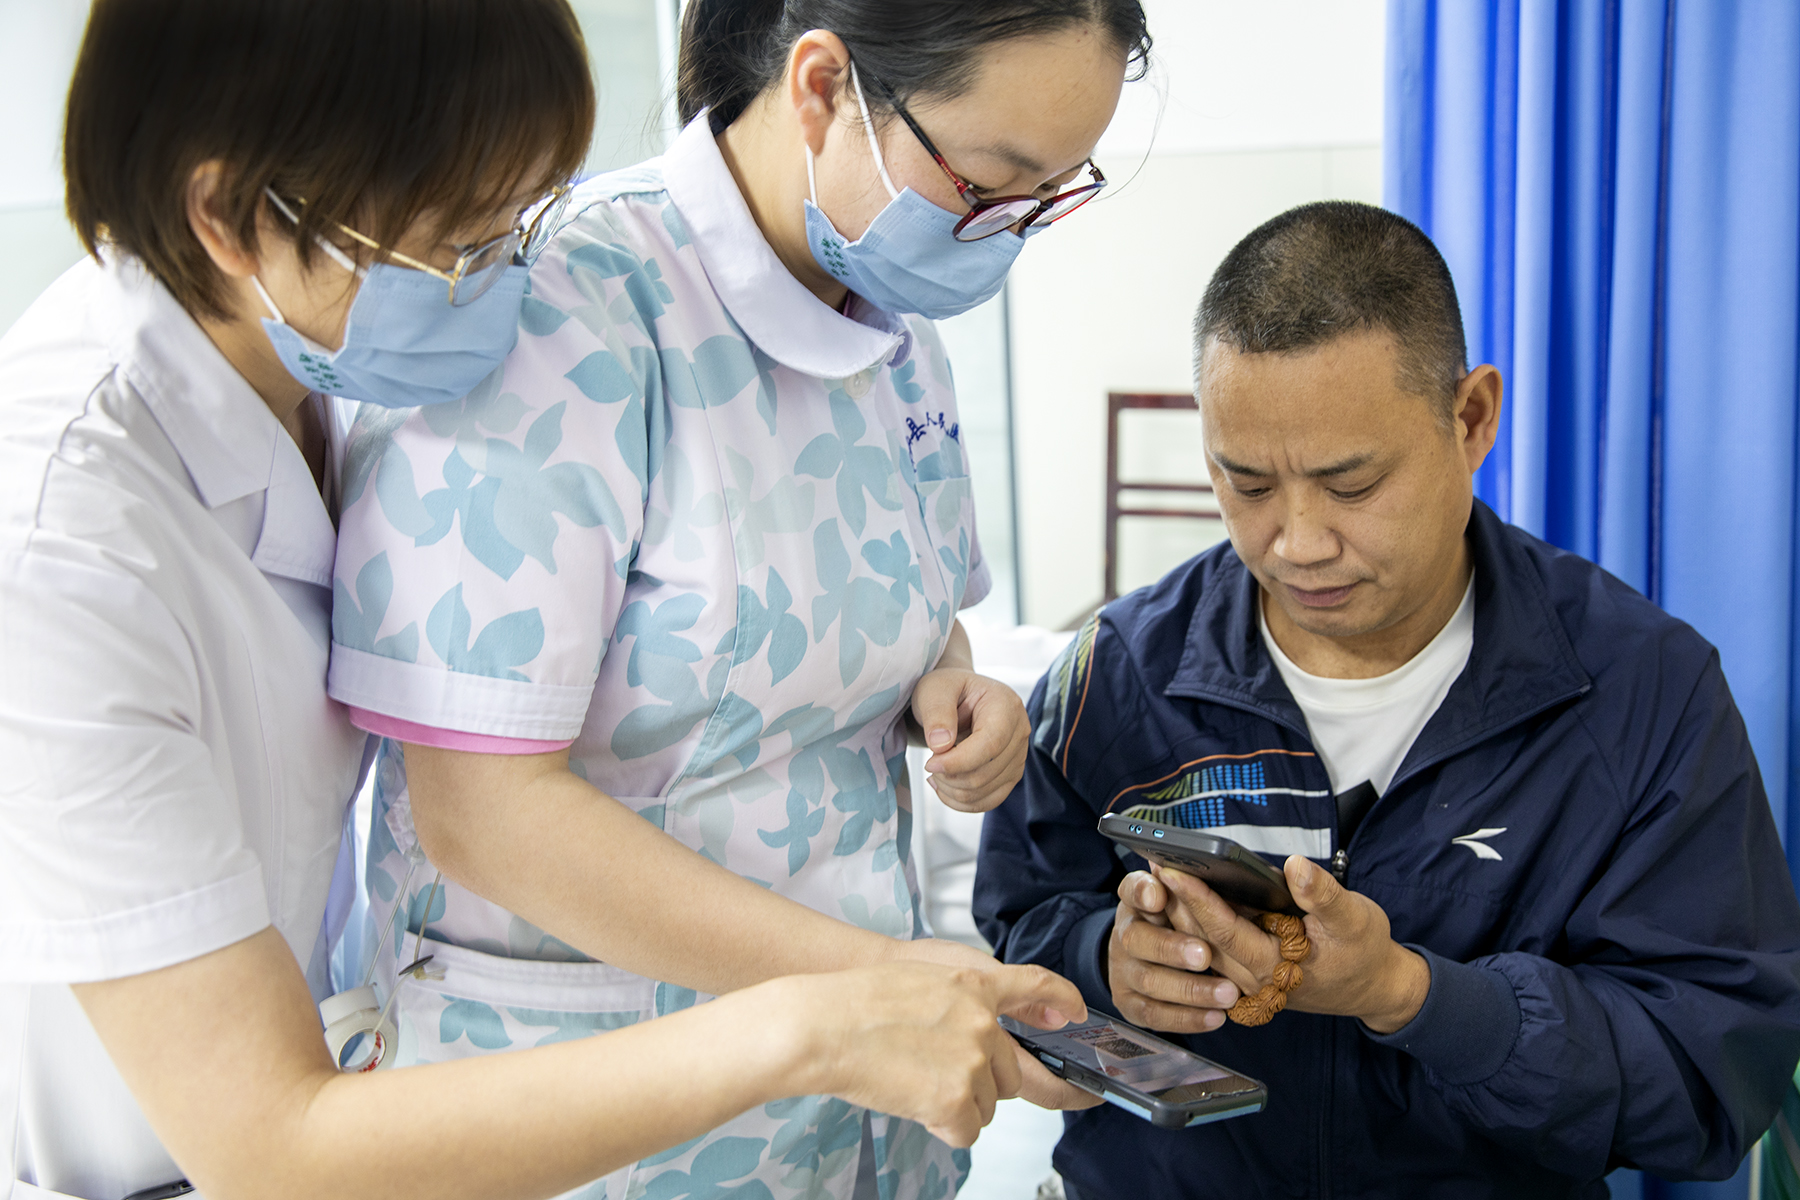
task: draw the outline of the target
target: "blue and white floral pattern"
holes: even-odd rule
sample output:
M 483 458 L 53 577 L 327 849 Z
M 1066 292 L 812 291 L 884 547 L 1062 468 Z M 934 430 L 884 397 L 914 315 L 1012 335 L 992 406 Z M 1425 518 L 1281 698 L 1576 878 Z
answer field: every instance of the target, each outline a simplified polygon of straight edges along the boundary
M 857 316 L 882 356 L 851 376 L 819 379 L 750 341 L 715 287 L 655 163 L 584 184 L 571 219 L 533 270 L 519 345 L 504 367 L 461 403 L 404 413 L 367 409 L 353 430 L 337 566 L 333 695 L 352 706 L 441 730 L 520 739 L 571 740 L 574 771 L 712 861 L 813 908 L 897 938 L 919 935 L 919 895 L 911 866 L 901 718 L 916 680 L 939 659 L 956 610 L 985 592 L 948 364 L 930 324 L 864 309 Z M 587 1036 L 694 1004 L 703 997 L 606 966 L 454 884 L 439 889 L 428 913 L 429 868 L 413 874 L 408 911 L 446 975 L 441 982 L 407 983 L 401 999 L 403 1061 L 428 1061 Z M 779 1103 L 575 1194 L 623 1200 L 847 1198 L 855 1178 L 864 1114 L 836 1100 L 813 1098 Z M 871 1116 L 881 1200 L 942 1200 L 960 1183 L 968 1160 L 907 1122 Z M 369 907 L 379 916 L 393 904 L 414 841 L 399 756 L 388 746 L 377 774 L 377 814 L 367 864 Z M 383 957 L 386 979 L 414 950 L 410 935 Z

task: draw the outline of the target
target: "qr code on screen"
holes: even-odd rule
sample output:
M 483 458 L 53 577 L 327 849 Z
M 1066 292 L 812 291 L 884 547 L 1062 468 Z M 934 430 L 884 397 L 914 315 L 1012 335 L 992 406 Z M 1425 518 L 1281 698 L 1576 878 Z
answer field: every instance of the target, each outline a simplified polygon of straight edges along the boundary
M 1110 1029 L 1101 1028 L 1073 1032 L 1068 1035 L 1071 1039 L 1080 1041 L 1092 1046 L 1097 1050 L 1121 1059 L 1128 1059 L 1152 1055 L 1157 1051 L 1124 1038 Z

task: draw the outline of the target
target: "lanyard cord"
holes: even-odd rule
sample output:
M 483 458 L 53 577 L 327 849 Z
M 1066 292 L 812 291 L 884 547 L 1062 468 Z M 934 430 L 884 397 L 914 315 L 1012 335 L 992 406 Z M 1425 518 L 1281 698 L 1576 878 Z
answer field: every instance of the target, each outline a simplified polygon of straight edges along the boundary
M 372 981 L 385 943 L 399 914 L 400 908 L 407 898 L 409 886 L 419 860 L 408 854 L 408 867 L 386 921 L 383 926 L 381 935 L 364 976 L 361 986 L 368 986 Z
M 395 985 L 381 1011 L 376 1024 L 377 1030 L 385 1023 L 398 995 L 403 982 L 408 978 L 423 979 L 427 977 L 426 965 L 433 956 L 419 957 L 418 953 L 422 945 L 423 933 L 442 878 L 440 870 L 435 877 L 415 936 L 414 961 L 397 974 Z M 442 978 L 441 970 L 433 977 Z

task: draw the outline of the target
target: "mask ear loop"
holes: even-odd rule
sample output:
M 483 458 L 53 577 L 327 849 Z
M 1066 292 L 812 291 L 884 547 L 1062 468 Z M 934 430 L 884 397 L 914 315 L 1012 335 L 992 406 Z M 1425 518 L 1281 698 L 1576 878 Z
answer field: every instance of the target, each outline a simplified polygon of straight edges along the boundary
M 258 277 L 254 275 L 250 278 L 257 293 L 277 323 L 287 325 L 285 319 Z
M 850 74 L 864 129 L 880 177 L 889 194 L 891 199 L 898 199 L 899 193 L 886 170 L 883 156 L 879 145 L 854 62 L 850 66 Z

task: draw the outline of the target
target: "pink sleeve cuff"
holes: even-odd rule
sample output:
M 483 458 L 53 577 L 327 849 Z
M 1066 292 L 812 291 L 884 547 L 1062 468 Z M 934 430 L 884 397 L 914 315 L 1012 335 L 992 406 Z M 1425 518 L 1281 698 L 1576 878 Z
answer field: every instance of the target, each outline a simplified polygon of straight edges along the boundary
M 353 724 L 366 732 L 408 743 L 458 751 L 506 755 L 517 755 L 547 753 L 569 748 L 574 740 L 539 740 L 493 736 L 436 728 L 350 706 L 348 710 Z

